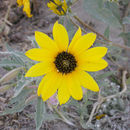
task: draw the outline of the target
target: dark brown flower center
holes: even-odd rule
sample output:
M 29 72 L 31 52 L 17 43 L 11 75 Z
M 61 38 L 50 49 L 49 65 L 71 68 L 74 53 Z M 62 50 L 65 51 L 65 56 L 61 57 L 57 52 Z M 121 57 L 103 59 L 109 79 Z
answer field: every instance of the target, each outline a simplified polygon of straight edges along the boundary
M 67 52 L 63 51 L 64 52 L 59 53 L 56 57 L 54 62 L 56 67 L 58 71 L 64 74 L 67 74 L 75 70 L 76 66 L 77 66 L 77 62 L 74 56 L 71 54 Z

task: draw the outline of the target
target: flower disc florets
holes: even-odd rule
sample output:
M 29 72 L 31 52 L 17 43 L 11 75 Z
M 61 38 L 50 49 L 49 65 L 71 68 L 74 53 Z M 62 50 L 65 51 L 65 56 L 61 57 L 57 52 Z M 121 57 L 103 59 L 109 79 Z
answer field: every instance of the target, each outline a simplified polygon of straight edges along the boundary
M 56 57 L 54 62 L 56 67 L 58 70 L 60 72 L 64 74 L 70 73 L 70 72 L 74 71 L 77 65 L 77 62 L 74 56 L 71 54 L 67 52 L 63 51 L 64 52 L 59 53 Z

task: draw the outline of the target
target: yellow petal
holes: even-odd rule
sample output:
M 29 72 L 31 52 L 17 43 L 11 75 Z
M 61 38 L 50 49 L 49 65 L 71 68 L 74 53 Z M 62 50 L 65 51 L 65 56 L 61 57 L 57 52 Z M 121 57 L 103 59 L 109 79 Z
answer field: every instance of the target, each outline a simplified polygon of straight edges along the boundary
M 54 25 L 53 30 L 53 37 L 55 41 L 60 49 L 61 50 L 63 51 L 64 49 L 64 51 L 67 50 L 68 44 L 69 44 L 69 40 L 67 32 L 64 26 L 60 24 L 59 25 L 57 21 Z
M 105 47 L 93 47 L 95 48 L 91 48 L 84 52 L 79 55 L 80 58 L 84 61 L 92 61 L 100 59 L 105 56 L 107 52 L 107 48 Z
M 35 49 L 31 49 L 26 52 L 25 55 L 31 59 L 37 61 L 53 61 L 55 56 L 56 56 L 57 52 L 53 52 L 46 49 L 34 48 Z M 53 51 L 55 51 L 54 49 Z
M 47 3 L 47 6 L 52 10 L 56 9 L 57 6 L 55 6 L 57 5 L 52 2 L 48 2 L 50 3 Z
M 47 76 L 45 80 L 44 81 L 44 77 L 43 79 L 40 83 L 39 85 L 40 91 L 39 89 L 40 92 L 37 94 L 41 93 L 40 94 L 42 97 L 43 101 L 45 101 L 55 94 L 57 90 L 60 86 L 61 82 L 61 78 L 58 77 L 56 73 L 49 73 L 45 76 Z
M 83 96 L 83 94 L 82 90 L 81 85 L 78 78 L 76 78 L 76 75 L 71 75 L 67 77 L 67 85 L 71 96 L 76 100 L 81 100 Z
M 72 49 L 70 50 L 73 52 L 81 53 L 82 52 L 86 50 L 93 45 L 93 44 L 96 39 L 96 34 L 92 33 L 89 33 L 83 36 L 79 39 L 77 41 L 74 45 Z
M 64 0 L 62 8 L 63 8 L 64 12 L 68 11 L 67 10 L 67 7 L 66 0 Z
M 103 59 L 98 59 L 100 60 L 88 61 L 85 62 L 80 66 L 82 70 L 88 71 L 92 72 L 101 70 L 107 67 L 108 65 L 108 63 Z
M 28 17 L 32 17 L 30 6 L 30 1 L 28 0 L 23 0 L 23 4 L 24 6 L 23 11 L 26 12 L 26 13 Z
M 70 96 L 69 91 L 68 93 L 68 89 L 65 79 L 64 82 L 63 81 L 59 89 L 58 90 L 58 98 L 60 105 L 64 104 L 69 100 Z
M 25 76 L 26 77 L 34 77 L 41 76 L 45 74 L 50 71 L 51 71 L 51 65 L 48 64 L 50 63 L 44 62 L 40 62 L 42 63 L 38 63 L 30 68 L 27 72 Z
M 58 5 L 59 5 L 63 3 L 59 0 L 54 0 L 54 2 Z
M 53 12 L 59 15 L 61 15 L 60 11 L 56 9 L 54 9 Z
M 17 0 L 17 4 L 20 6 L 24 5 L 23 4 L 23 0 Z
M 48 38 L 48 34 L 47 36 L 46 34 L 41 32 L 35 31 L 35 37 L 36 41 L 41 48 L 47 49 L 51 51 L 55 50 L 59 50 L 58 49 L 54 41 L 49 37 Z
M 90 90 L 95 92 L 99 91 L 99 89 L 98 85 L 94 79 L 87 73 L 83 71 L 81 71 L 80 74 L 80 81 L 82 86 Z
M 41 84 L 43 84 L 49 79 L 47 73 L 42 79 L 40 83 Z M 42 92 L 43 85 L 40 85 L 38 86 L 37 95 L 40 96 Z
M 77 40 L 81 38 L 82 32 L 81 33 L 81 28 L 79 26 L 79 28 L 75 34 L 68 48 L 68 51 L 72 51 L 71 50 L 75 44 Z
M 54 2 L 51 2 L 47 3 L 47 5 L 50 9 L 51 11 L 52 9 L 53 13 L 60 15 L 64 15 L 66 13 L 67 9 L 67 5 L 65 0 L 63 1 L 65 2 L 61 2 L 60 0 L 54 0 Z M 63 6 L 61 8 L 63 9 L 58 9 L 58 7 L 61 7 L 59 6 Z M 62 12 L 62 10 L 63 10 L 63 11 Z

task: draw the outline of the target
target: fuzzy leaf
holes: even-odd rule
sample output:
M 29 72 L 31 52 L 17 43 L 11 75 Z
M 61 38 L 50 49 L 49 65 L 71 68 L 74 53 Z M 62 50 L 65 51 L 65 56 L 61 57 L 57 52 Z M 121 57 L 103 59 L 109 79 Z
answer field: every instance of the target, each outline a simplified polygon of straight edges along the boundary
M 46 114 L 45 104 L 41 98 L 42 97 L 38 97 L 37 99 L 37 103 L 35 116 L 36 128 L 36 130 L 39 130 L 45 117 L 44 116 L 45 112 Z
M 22 91 L 21 92 L 17 97 L 11 99 L 11 100 L 8 105 L 12 107 L 10 108 L 6 108 L 5 111 L 0 113 L 0 116 L 4 115 L 11 114 L 18 112 L 20 112 L 24 109 L 26 105 L 25 104 L 25 100 L 27 96 L 31 91 L 32 90 L 25 88 L 27 89 L 25 89 Z
M 17 67 L 22 66 L 20 63 L 15 60 L 11 59 L 13 60 L 6 59 L 4 59 L 0 61 L 0 67 L 5 67 L 6 66 L 13 67 Z
M 13 97 L 13 98 L 17 96 L 18 96 L 25 86 L 29 85 L 34 79 L 35 78 L 28 78 L 22 77 L 21 80 L 19 80 L 15 89 L 15 93 Z
M 128 16 L 123 18 L 123 24 L 130 24 L 130 15 Z
M 110 30 L 109 26 L 105 29 L 104 34 L 104 35 L 108 40 L 109 38 Z
M 103 6 L 104 5 L 103 0 L 84 0 L 84 7 L 87 12 L 94 17 L 102 21 L 110 26 L 120 28 L 121 26 L 121 25 L 118 19 L 116 18 L 118 17 L 115 17 L 112 11 L 108 9 Z

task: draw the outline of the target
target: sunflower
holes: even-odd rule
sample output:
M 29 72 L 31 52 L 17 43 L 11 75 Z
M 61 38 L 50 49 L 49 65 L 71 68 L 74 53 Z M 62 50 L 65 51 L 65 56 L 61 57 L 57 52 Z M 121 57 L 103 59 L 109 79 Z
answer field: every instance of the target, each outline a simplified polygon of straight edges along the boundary
M 95 92 L 99 91 L 99 88 L 97 84 L 93 78 L 85 71 L 92 72 L 102 70 L 108 66 L 108 63 L 103 59 L 102 58 L 106 53 L 108 48 L 104 47 L 98 47 L 90 48 L 93 44 L 96 38 L 96 34 L 92 33 L 89 33 L 82 36 L 80 26 L 79 28 L 75 34 L 70 44 L 69 45 L 69 40 L 67 32 L 64 26 L 57 22 L 54 24 L 53 31 L 53 35 L 54 41 L 50 38 L 44 33 L 36 31 L 35 33 L 35 37 L 36 41 L 40 47 L 41 48 L 36 48 L 29 50 L 24 54 L 31 59 L 40 62 L 30 68 L 26 74 L 25 77 L 33 77 L 40 76 L 44 75 L 44 76 L 39 85 L 38 89 L 37 94 L 42 97 L 43 101 L 45 101 L 48 99 L 57 92 L 58 99 L 60 104 L 64 104 L 68 101 L 71 96 L 76 100 L 81 100 L 83 96 L 82 87 L 86 88 Z
M 25 6 L 23 8 L 23 12 L 25 12 L 28 17 L 32 17 L 30 6 L 30 1 L 28 0 L 17 0 L 17 4 L 20 6 Z
M 50 0 L 50 3 L 49 1 L 47 5 L 50 9 L 51 11 L 52 9 L 53 13 L 60 15 L 65 15 L 67 11 L 67 7 L 66 0 L 63 1 L 59 0 Z

